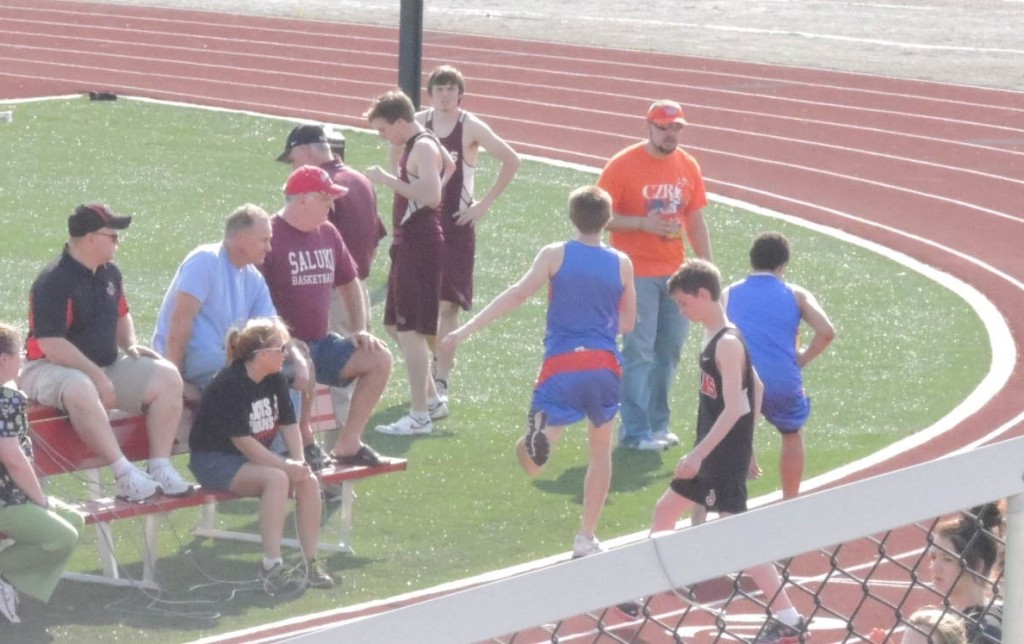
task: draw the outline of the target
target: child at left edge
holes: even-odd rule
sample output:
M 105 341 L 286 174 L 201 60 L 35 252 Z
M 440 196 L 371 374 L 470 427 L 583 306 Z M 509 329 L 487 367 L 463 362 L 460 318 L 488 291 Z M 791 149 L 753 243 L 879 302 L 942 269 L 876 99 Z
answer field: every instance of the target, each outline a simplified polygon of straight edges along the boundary
M 0 551 L 0 612 L 11 624 L 20 622 L 17 612 L 21 593 L 43 602 L 48 602 L 74 549 L 85 519 L 72 508 L 46 495 L 36 474 L 32 460 L 32 445 L 28 434 L 27 399 L 24 393 L 12 386 L 21 366 L 21 335 L 15 327 L 0 323 L 0 532 L 15 543 Z

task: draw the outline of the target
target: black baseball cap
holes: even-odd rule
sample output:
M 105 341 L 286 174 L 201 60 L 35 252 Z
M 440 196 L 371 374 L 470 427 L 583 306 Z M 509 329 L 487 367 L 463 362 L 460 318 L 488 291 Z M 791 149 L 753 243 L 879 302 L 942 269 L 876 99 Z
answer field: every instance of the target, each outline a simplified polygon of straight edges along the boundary
M 112 213 L 107 206 L 97 203 L 79 205 L 68 219 L 68 230 L 71 237 L 81 237 L 104 228 L 109 228 L 120 230 L 128 228 L 132 220 L 132 216 L 119 216 Z
M 312 143 L 329 143 L 322 126 L 307 124 L 302 124 L 293 128 L 289 134 L 286 141 L 284 151 L 275 159 L 280 162 L 289 162 L 289 157 L 292 150 L 297 146 Z

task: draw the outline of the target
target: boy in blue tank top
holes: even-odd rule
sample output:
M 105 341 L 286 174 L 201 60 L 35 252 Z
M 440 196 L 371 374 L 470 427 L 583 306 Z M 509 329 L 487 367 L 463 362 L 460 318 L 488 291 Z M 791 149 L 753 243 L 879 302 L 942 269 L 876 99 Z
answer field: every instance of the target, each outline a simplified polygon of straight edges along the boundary
M 578 231 L 575 240 L 550 244 L 541 249 L 529 270 L 469 321 L 442 338 L 442 348 L 449 352 L 473 333 L 514 310 L 547 283 L 549 292 L 544 360 L 533 395 L 525 435 L 517 442 L 516 451 L 520 464 L 530 476 L 542 473 L 554 444 L 559 440 L 565 427 L 586 418 L 588 422 L 589 460 L 584 485 L 582 520 L 572 548 L 574 559 L 603 549 L 595 534 L 611 482 L 612 423 L 619 407 L 621 380 L 620 356 L 616 336 L 632 331 L 636 315 L 632 264 L 626 255 L 602 243 L 602 230 L 611 217 L 611 199 L 603 189 L 587 185 L 572 192 L 569 199 L 569 217 Z
M 753 272 L 742 280 L 731 285 L 723 295 L 728 318 L 740 329 L 747 343 L 752 361 L 764 384 L 765 391 L 761 414 L 782 433 L 782 446 L 780 456 L 780 474 L 784 500 L 798 496 L 804 467 L 804 446 L 801 432 L 810 414 L 810 400 L 806 395 L 802 378 L 802 369 L 825 350 L 835 337 L 835 330 L 827 315 L 813 294 L 801 287 L 784 281 L 783 274 L 789 262 L 790 252 L 788 239 L 779 233 L 769 232 L 756 237 L 749 252 Z M 807 346 L 801 346 L 799 334 L 802 321 L 809 326 L 813 334 Z

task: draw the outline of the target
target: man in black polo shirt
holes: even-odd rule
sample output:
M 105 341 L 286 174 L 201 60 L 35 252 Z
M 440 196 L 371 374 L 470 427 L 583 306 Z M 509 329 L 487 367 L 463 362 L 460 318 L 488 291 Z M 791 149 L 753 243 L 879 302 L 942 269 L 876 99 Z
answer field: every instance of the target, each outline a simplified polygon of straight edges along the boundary
M 61 256 L 41 272 L 31 287 L 27 363 L 19 380 L 27 395 L 40 403 L 65 409 L 76 432 L 84 442 L 114 470 L 116 495 L 137 503 L 161 491 L 169 495 L 188 495 L 194 488 L 175 471 L 169 459 L 182 412 L 182 381 L 176 367 L 148 348 L 139 346 L 125 297 L 121 272 L 112 262 L 119 240 L 119 231 L 129 227 L 131 216 L 116 216 L 103 204 L 80 205 L 68 219 L 69 240 Z M 112 407 L 136 414 L 145 412 L 150 441 L 150 456 L 148 474 L 133 466 L 124 456 L 113 433 L 106 410 Z

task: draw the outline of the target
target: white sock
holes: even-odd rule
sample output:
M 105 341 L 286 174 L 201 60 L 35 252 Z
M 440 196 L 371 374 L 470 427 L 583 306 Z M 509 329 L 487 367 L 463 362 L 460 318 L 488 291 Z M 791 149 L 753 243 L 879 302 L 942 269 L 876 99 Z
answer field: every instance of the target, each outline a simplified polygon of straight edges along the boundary
M 169 458 L 150 458 L 148 464 L 148 471 L 152 473 L 160 471 L 167 467 L 170 467 L 171 465 Z
M 130 472 L 135 467 L 123 456 L 110 465 L 116 478 L 119 478 Z
M 789 609 L 784 609 L 776 613 L 776 619 L 788 626 L 795 626 L 800 623 L 801 617 L 800 615 L 795 608 L 787 608 Z
M 263 564 L 264 570 L 268 571 L 274 568 L 276 565 L 283 564 L 283 560 L 282 557 L 269 558 L 265 556 L 263 558 Z
M 441 398 L 434 396 L 436 397 L 431 397 L 428 401 L 428 409 L 433 408 L 442 403 Z

